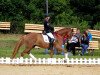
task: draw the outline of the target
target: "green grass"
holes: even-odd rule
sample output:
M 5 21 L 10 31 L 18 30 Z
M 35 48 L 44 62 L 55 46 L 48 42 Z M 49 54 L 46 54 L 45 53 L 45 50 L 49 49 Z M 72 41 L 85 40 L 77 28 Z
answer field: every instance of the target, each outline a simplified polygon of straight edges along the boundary
M 75 56 L 70 57 L 73 58 L 100 58 L 100 50 L 95 50 L 94 53 L 93 57 L 90 53 L 83 55 L 85 56 L 80 56 L 78 52 L 77 51 L 77 55 Z
M 13 49 L 16 43 L 19 39 L 21 35 L 16 35 L 18 34 L 14 35 L 16 34 L 9 35 L 11 34 L 0 34 L 0 57 L 11 57 Z M 41 48 L 42 49 L 32 49 L 31 52 L 36 58 L 48 58 L 51 56 L 49 54 L 45 54 L 44 52 L 45 50 Z M 100 58 L 100 50 L 94 50 L 94 56 L 91 56 L 89 52 L 89 54 L 85 54 L 84 56 L 79 56 L 79 54 L 80 53 L 76 52 L 76 56 L 71 56 L 71 58 Z M 22 47 L 21 47 L 16 57 L 20 57 L 21 52 L 24 50 L 24 46 Z M 52 57 L 57 58 L 64 58 L 64 56 L 59 53 L 58 55 L 55 55 Z M 29 55 L 25 55 L 24 58 L 29 57 Z

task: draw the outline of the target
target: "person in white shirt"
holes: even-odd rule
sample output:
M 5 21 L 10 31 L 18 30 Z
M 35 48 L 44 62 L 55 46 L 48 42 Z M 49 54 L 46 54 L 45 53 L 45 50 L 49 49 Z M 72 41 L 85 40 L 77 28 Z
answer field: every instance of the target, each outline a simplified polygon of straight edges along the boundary
M 75 54 L 75 48 L 78 41 L 78 39 L 75 35 L 74 33 L 72 37 L 70 38 L 72 39 L 68 39 L 66 49 L 67 47 L 68 52 L 71 52 L 71 50 L 74 56 Z

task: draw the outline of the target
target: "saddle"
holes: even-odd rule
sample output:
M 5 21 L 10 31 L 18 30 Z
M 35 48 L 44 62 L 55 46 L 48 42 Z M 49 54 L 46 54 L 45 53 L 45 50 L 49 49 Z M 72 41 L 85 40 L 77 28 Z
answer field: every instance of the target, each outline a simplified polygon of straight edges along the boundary
M 49 43 L 50 47 L 49 45 L 49 49 L 52 49 L 53 47 L 53 45 L 54 39 L 50 38 L 47 34 L 46 36 L 46 32 L 44 30 L 42 33 L 43 38 L 45 42 Z
M 47 35 L 42 34 L 44 42 L 49 43 L 50 43 L 49 38 Z
M 49 36 L 45 34 L 46 35 L 42 34 L 43 38 L 44 41 L 48 43 L 51 43 L 49 42 L 53 40 L 49 37 Z
M 42 34 L 44 41 L 50 43 L 50 41 L 53 39 L 46 34 L 46 33 L 47 32 L 43 30 L 42 33 Z

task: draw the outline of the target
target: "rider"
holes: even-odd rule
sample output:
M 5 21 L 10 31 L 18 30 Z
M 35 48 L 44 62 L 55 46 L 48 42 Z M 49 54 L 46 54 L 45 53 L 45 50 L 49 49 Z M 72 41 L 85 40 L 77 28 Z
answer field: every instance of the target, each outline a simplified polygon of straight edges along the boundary
M 53 47 L 54 37 L 52 33 L 54 30 L 54 28 L 50 26 L 49 20 L 50 22 L 50 17 L 48 16 L 46 16 L 44 20 L 44 31 L 50 39 L 50 49 L 54 48 Z

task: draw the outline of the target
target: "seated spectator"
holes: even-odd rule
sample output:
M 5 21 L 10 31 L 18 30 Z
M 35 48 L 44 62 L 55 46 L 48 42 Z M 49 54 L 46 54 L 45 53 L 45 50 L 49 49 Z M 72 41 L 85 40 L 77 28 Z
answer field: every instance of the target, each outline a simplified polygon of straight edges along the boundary
M 70 40 L 69 38 L 67 43 L 66 50 L 67 48 L 68 52 L 71 52 L 71 50 L 74 56 L 75 54 L 75 48 L 78 41 L 78 39 L 75 35 L 74 33 L 73 35 Z
M 76 47 L 80 47 L 80 43 L 82 35 L 81 34 L 79 29 L 78 28 L 75 35 L 78 39 L 78 43 L 77 41 Z
M 86 33 L 88 34 L 89 40 L 90 41 L 92 41 L 92 35 L 87 28 Z
M 81 52 L 82 57 L 87 50 L 89 46 L 89 38 L 87 33 L 85 32 L 84 32 L 82 37 L 81 40 L 82 54 Z
M 89 31 L 88 29 L 85 31 L 88 35 L 89 41 L 92 41 L 92 35 Z M 88 50 L 86 50 L 86 53 L 88 53 Z

